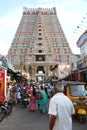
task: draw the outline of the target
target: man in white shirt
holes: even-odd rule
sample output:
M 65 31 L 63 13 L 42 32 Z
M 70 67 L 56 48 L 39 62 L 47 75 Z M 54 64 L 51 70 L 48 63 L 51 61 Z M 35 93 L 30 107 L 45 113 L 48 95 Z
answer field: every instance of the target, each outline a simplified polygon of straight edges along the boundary
M 50 121 L 49 122 L 49 130 L 72 130 L 72 114 L 74 114 L 75 110 L 74 112 L 74 108 L 73 105 L 71 101 L 68 97 L 63 94 L 63 92 L 64 86 L 62 84 L 58 84 L 58 82 L 55 88 L 55 92 L 56 94 L 51 98 L 49 106 L 49 110 L 48 112 L 50 116 L 49 117 Z

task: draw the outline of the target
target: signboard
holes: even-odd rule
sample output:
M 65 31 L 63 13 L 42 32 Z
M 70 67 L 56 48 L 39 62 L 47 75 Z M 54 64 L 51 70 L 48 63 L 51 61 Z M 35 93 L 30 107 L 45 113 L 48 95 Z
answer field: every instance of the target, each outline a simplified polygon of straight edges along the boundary
M 83 69 L 81 68 L 87 67 L 87 56 L 85 56 L 85 57 L 77 62 L 77 68 L 79 69 Z
M 84 32 L 77 42 L 77 46 L 80 47 L 84 42 L 87 38 L 87 32 Z
M 65 63 L 59 63 L 58 68 L 58 78 L 61 79 L 69 75 L 70 71 L 70 65 L 68 65 Z
M 6 70 L 0 70 L 0 102 L 3 102 L 6 95 Z

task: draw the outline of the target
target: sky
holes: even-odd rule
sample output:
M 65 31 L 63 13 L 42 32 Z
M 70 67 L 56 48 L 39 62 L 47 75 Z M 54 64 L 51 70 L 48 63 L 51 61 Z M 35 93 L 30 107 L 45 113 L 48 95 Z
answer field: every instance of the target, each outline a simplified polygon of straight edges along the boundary
M 87 28 L 87 0 L 0 0 L 0 54 L 5 55 L 7 55 L 15 34 L 19 25 L 22 15 L 23 11 L 23 7 L 32 8 L 39 8 L 37 7 L 46 8 L 51 8 L 56 7 L 57 15 L 63 30 L 66 38 L 73 53 L 76 54 L 80 54 L 80 50 L 77 46 L 76 43 L 78 39 Z

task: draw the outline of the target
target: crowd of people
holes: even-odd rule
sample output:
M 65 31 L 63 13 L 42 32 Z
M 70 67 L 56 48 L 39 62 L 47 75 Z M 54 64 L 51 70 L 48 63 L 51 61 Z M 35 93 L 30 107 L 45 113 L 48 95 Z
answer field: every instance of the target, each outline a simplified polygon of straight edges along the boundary
M 72 130 L 72 115 L 75 113 L 73 105 L 70 99 L 63 93 L 64 89 L 64 86 L 61 84 L 57 84 L 55 85 L 51 83 L 40 83 L 36 82 L 38 83 L 28 83 L 22 87 L 19 87 L 17 83 L 14 83 L 13 87 L 9 86 L 9 90 L 8 94 L 10 94 L 10 97 L 14 98 L 15 104 L 16 105 L 18 105 L 21 101 L 23 93 L 24 95 L 25 93 L 28 99 L 29 103 L 28 107 L 30 112 L 35 112 L 33 111 L 39 110 L 40 112 L 44 114 L 47 113 L 49 114 L 49 130 Z
M 14 99 L 14 105 L 18 106 L 17 105 L 21 102 L 23 94 L 24 96 L 25 94 L 29 102 L 28 108 L 29 106 L 29 111 L 36 111 L 37 109 L 42 113 L 44 114 L 47 113 L 48 109 L 49 98 L 51 98 L 54 94 L 54 85 L 50 83 L 38 83 L 40 82 L 34 83 L 27 83 L 23 86 L 18 86 L 18 83 L 16 82 L 11 86 L 10 84 L 8 87 L 8 95 L 9 97 Z

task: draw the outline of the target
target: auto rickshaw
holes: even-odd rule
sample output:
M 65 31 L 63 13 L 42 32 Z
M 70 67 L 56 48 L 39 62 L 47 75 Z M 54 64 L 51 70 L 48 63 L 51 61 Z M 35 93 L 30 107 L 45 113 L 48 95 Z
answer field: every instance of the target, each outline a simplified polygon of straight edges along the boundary
M 78 117 L 76 118 L 79 119 L 81 123 L 85 123 L 86 122 L 87 114 L 87 96 L 86 83 L 85 82 L 73 81 L 63 81 L 62 83 L 64 86 L 64 91 L 65 95 L 69 97 L 73 103 L 75 111 L 75 113 L 74 117 Z

